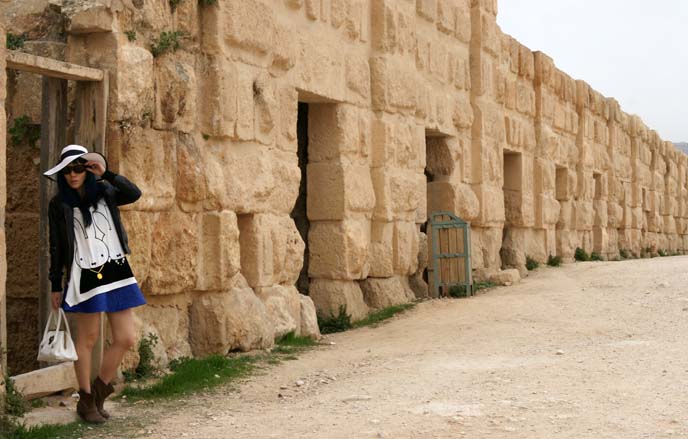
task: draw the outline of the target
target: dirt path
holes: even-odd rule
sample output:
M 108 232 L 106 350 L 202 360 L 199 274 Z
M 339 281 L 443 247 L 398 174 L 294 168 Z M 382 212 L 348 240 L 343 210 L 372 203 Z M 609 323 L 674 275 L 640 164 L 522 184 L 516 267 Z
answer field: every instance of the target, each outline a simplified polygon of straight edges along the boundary
M 136 438 L 408 438 L 688 438 L 688 256 L 636 261 L 574 264 L 557 269 L 543 268 L 516 286 L 497 289 L 470 299 L 430 301 L 382 327 L 357 330 L 329 337 L 335 345 L 319 348 L 243 383 L 238 392 L 226 390 L 222 395 L 202 397 L 175 410 L 166 409 L 154 414 L 160 418 L 136 434 Z

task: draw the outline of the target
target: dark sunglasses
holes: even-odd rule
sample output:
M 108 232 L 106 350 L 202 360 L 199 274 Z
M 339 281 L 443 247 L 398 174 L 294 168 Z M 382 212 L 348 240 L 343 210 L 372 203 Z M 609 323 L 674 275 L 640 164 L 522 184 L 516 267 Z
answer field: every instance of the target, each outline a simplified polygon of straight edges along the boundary
M 65 167 L 61 170 L 62 174 L 67 175 L 73 172 L 77 174 L 85 173 L 88 168 L 89 167 L 84 164 L 77 164 L 79 165 L 67 166 Z

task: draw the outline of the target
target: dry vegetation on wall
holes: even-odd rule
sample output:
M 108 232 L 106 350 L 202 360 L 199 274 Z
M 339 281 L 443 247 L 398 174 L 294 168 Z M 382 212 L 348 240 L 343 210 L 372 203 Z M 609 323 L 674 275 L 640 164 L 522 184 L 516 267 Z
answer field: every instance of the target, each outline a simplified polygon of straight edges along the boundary
M 519 274 L 500 272 L 504 268 L 528 269 L 574 261 L 576 254 L 602 260 L 682 252 L 688 245 L 688 159 L 620 105 L 558 69 L 548 55 L 532 51 L 498 29 L 496 0 L 211 1 L 194 0 L 102 2 L 65 0 L 61 4 L 11 1 L 8 46 L 109 71 L 109 101 L 106 137 L 110 167 L 139 184 L 145 196 L 122 212 L 132 246 L 131 264 L 150 304 L 136 311 L 137 333 L 156 336 L 159 343 L 149 347 L 163 365 L 177 358 L 268 348 L 285 333 L 318 336 L 317 318 L 339 317 L 340 308 L 353 325 L 373 313 L 429 296 L 424 274 L 432 245 L 426 233 L 427 211 L 450 211 L 471 224 L 471 261 L 476 279 L 513 281 Z M 40 77 L 18 74 L 11 77 L 6 106 L 19 147 L 8 141 L 9 182 L 38 173 L 35 123 L 40 123 Z M 32 246 L 8 243 L 8 318 L 20 333 L 35 333 L 35 288 L 23 282 L 19 274 L 34 266 Z M 17 187 L 8 187 L 7 230 L 19 230 L 36 221 L 39 206 Z M 135 369 L 139 353 L 128 354 L 125 369 Z

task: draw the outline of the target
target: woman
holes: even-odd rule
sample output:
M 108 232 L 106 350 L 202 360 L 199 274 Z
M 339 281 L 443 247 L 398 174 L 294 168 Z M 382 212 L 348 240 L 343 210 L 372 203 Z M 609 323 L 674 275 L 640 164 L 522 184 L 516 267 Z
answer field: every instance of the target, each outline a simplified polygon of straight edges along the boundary
M 118 206 L 135 202 L 141 195 L 140 190 L 127 179 L 108 170 L 105 158 L 97 153 L 89 153 L 83 146 L 69 145 L 62 150 L 60 163 L 43 174 L 49 177 L 57 174 L 58 192 L 49 204 L 51 306 L 56 311 L 60 306 L 67 312 L 74 313 L 77 327 L 76 351 L 79 359 L 75 363 L 76 376 L 80 387 L 77 413 L 85 422 L 102 423 L 110 417 L 103 405 L 105 398 L 113 392 L 112 381 L 124 355 L 136 342 L 132 308 L 146 303 L 126 258 L 129 251 L 127 235 L 121 222 Z M 107 314 L 112 336 L 112 342 L 104 355 L 99 373 L 92 384 L 90 375 L 92 350 L 98 338 L 102 311 Z M 63 276 L 66 281 L 63 288 Z

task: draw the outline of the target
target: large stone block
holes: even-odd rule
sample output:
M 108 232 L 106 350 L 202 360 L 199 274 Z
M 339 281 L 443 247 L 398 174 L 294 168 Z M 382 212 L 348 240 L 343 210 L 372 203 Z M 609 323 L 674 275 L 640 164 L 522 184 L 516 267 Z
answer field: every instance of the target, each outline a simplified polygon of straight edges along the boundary
M 393 244 L 393 248 L 394 268 L 395 274 L 406 276 L 411 275 L 417 271 L 418 265 L 419 243 L 419 237 L 417 227 L 414 222 L 396 222 L 394 227 Z
M 213 354 L 223 355 L 234 350 L 248 351 L 254 349 L 262 349 L 271 347 L 274 342 L 274 325 L 263 303 L 250 288 L 235 288 L 226 292 L 205 294 L 195 298 L 190 308 L 190 327 L 189 334 L 192 351 L 195 356 L 203 356 Z
M 369 266 L 370 264 L 369 276 L 379 278 L 392 277 L 394 274 L 394 257 L 393 249 L 394 223 L 388 222 L 373 221 L 371 228 L 371 241 L 369 251 Z
M 368 315 L 369 309 L 364 301 L 362 292 L 358 283 L 354 281 L 348 281 L 321 279 L 312 279 L 309 288 L 309 296 L 314 302 L 317 313 L 323 317 L 338 316 L 341 307 L 345 307 L 345 311 L 351 317 L 352 321 L 357 321 L 363 319 Z
M 199 258 L 197 284 L 197 289 L 201 291 L 216 290 L 224 290 L 232 279 L 241 269 L 239 236 L 239 230 L 236 213 L 228 211 L 198 214 L 200 222 Z
M 375 196 L 369 168 L 365 166 L 348 166 L 344 167 L 338 163 L 310 163 L 307 168 L 308 184 L 308 200 L 307 207 L 309 220 L 313 221 L 336 220 L 341 220 L 351 217 L 353 213 L 362 213 L 369 218 L 375 205 Z
M 205 172 L 204 159 L 201 148 L 203 141 L 200 134 L 190 135 L 180 134 L 177 139 L 177 156 L 176 197 L 178 206 L 184 211 L 191 212 L 201 211 L 205 209 L 210 210 L 221 210 L 219 203 L 211 204 L 208 199 L 208 180 L 209 174 Z
M 164 359 L 171 360 L 191 356 L 191 347 L 189 343 L 189 306 L 187 297 L 183 295 L 168 297 L 157 296 L 148 299 L 148 305 L 134 309 L 136 326 L 136 332 L 139 337 L 146 337 L 150 332 L 158 337 L 159 343 L 154 348 L 155 359 L 160 362 L 162 366 L 166 366 Z M 132 349 L 128 354 L 131 359 L 132 367 L 136 362 L 133 357 L 138 357 L 138 352 Z
M 121 211 L 122 221 L 127 231 L 131 253 L 128 257 L 129 262 L 133 272 L 139 284 L 144 284 L 147 282 L 150 270 L 152 246 L 153 224 L 156 214 L 148 212 L 128 211 Z
M 299 296 L 301 312 L 300 317 L 301 325 L 299 333 L 300 336 L 309 337 L 316 339 L 321 338 L 320 330 L 318 325 L 316 309 L 313 300 L 308 296 L 301 294 Z
M 219 206 L 223 209 L 234 211 L 238 214 L 263 212 L 290 213 L 297 199 L 301 175 L 296 155 L 273 152 L 272 154 L 254 145 L 246 144 L 234 145 L 228 149 L 225 142 L 216 143 L 212 142 L 210 147 L 205 150 L 203 165 L 208 187 L 208 195 L 203 205 L 213 209 Z
M 279 338 L 291 332 L 299 334 L 301 327 L 301 305 L 300 294 L 296 288 L 292 286 L 273 285 L 269 287 L 264 287 L 256 289 L 256 294 L 265 306 L 266 311 L 274 326 L 274 337 Z
M 276 284 L 293 285 L 298 278 L 303 264 L 303 258 L 305 246 L 292 219 L 286 216 L 277 216 L 270 214 L 256 214 L 252 215 L 239 215 L 238 224 L 240 232 L 239 239 L 241 246 L 241 262 L 242 272 L 252 287 L 268 287 Z
M 114 120 L 141 119 L 147 114 L 151 114 L 154 108 L 154 67 L 152 54 L 147 50 L 141 47 L 129 44 L 119 47 L 117 59 L 117 73 L 112 79 L 116 86 L 116 92 L 111 97 L 112 101 L 110 118 Z
M 174 129 L 188 133 L 195 129 L 196 113 L 196 89 L 195 60 L 194 55 L 187 52 L 178 52 L 173 55 L 164 55 L 156 58 L 154 71 L 155 83 L 155 115 L 153 123 L 154 128 L 161 130 L 169 130 Z
M 369 271 L 368 256 L 370 243 L 371 227 L 370 222 L 366 220 L 347 220 L 335 222 L 312 222 L 309 234 L 309 274 L 311 278 L 345 280 L 362 279 L 368 276 Z
M 223 56 L 200 58 L 199 74 L 200 92 L 198 96 L 199 102 L 196 106 L 200 121 L 200 128 L 204 135 L 222 137 L 235 137 L 235 125 L 237 117 L 237 91 L 238 75 L 236 64 Z
M 373 109 L 394 112 L 412 113 L 416 106 L 416 96 L 419 82 L 415 70 L 415 66 L 409 64 L 405 58 L 399 58 L 391 56 L 379 56 L 371 59 L 371 80 Z
M 308 159 L 310 164 L 325 162 L 341 163 L 344 158 L 355 163 L 367 164 L 367 153 L 362 150 L 360 127 L 360 118 L 364 115 L 357 107 L 347 105 L 322 104 L 324 105 L 311 105 L 309 109 L 308 122 L 309 131 L 308 136 Z
M 154 295 L 161 295 L 188 292 L 195 288 L 197 281 L 197 270 L 199 245 L 198 226 L 191 215 L 175 212 L 159 213 L 152 232 L 151 260 L 148 280 L 141 285 L 146 293 Z
M 141 190 L 143 195 L 135 204 L 137 210 L 143 210 L 158 211 L 169 210 L 174 206 L 175 198 L 177 156 L 176 151 L 176 136 L 171 132 L 160 131 L 131 125 L 127 130 L 111 130 L 110 153 L 109 157 L 110 163 L 117 172 L 124 175 L 135 183 Z M 155 163 L 155 166 L 147 165 Z
M 383 309 L 392 306 L 407 303 L 415 299 L 415 295 L 399 277 L 383 278 L 374 278 L 370 277 L 365 280 L 361 281 L 360 284 L 365 303 L 372 309 Z
M 240 2 L 218 2 L 218 8 L 210 9 L 209 14 L 217 14 L 217 16 L 208 17 L 212 23 L 219 23 L 215 26 L 220 31 L 217 37 L 224 36 L 224 41 L 231 46 L 239 47 L 246 50 L 255 51 L 263 54 L 267 53 L 274 44 L 275 22 L 272 8 L 258 0 L 245 0 Z
M 67 21 L 68 25 L 66 30 L 71 34 L 89 34 L 101 32 L 111 32 L 115 29 L 114 18 L 115 14 L 111 7 L 107 4 L 103 4 L 96 1 L 88 0 L 79 2 L 68 2 L 63 6 L 62 11 L 69 19 Z
M 470 186 L 462 183 L 451 183 L 447 181 L 434 181 L 427 184 L 427 196 L 428 216 L 437 211 L 446 211 L 451 212 L 465 221 L 469 222 L 475 220 L 478 216 L 480 212 L 480 204 L 476 195 L 473 191 Z

